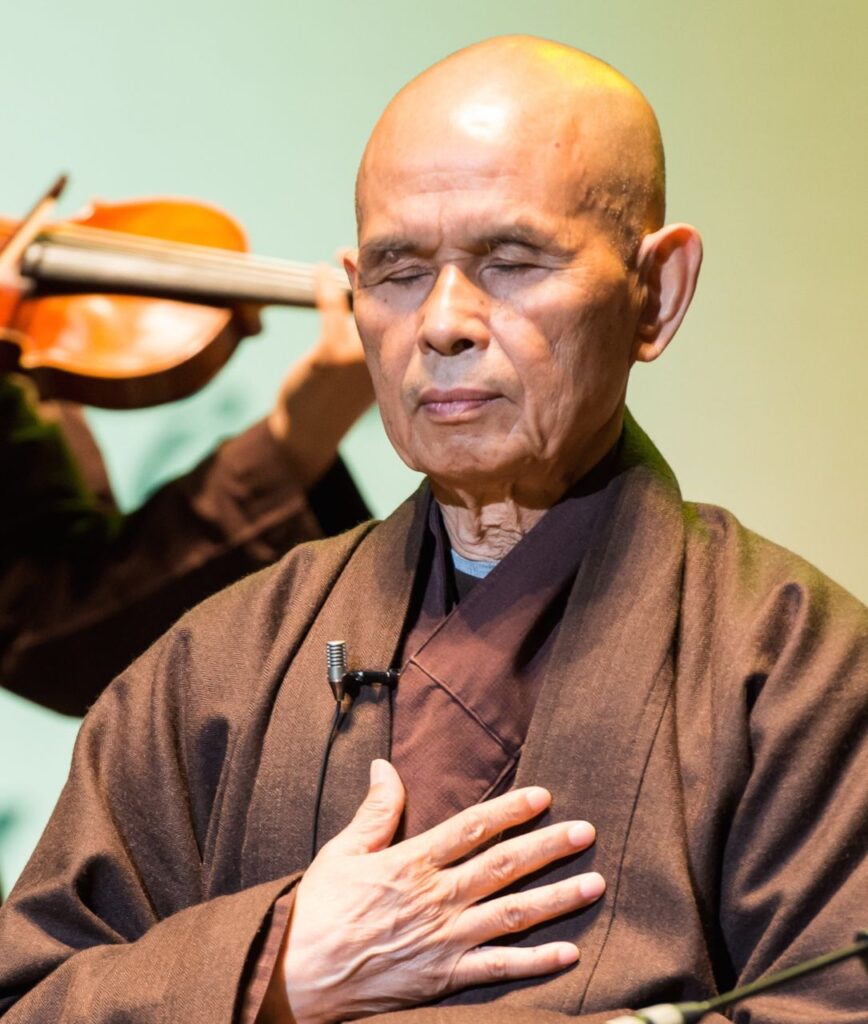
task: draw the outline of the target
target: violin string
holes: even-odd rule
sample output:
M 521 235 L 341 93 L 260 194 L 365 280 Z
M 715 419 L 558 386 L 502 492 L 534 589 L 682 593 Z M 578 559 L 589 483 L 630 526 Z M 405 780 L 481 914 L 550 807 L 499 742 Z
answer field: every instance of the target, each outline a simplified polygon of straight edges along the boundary
M 313 265 L 309 264 L 251 255 L 247 253 L 188 243 L 172 242 L 148 236 L 142 236 L 104 229 L 67 225 L 42 235 L 44 240 L 61 244 L 74 243 L 104 249 L 152 253 L 178 259 L 189 258 L 199 262 L 211 262 L 256 266 L 262 269 L 297 270 L 307 273 L 313 273 Z
M 81 246 L 140 256 L 150 256 L 166 261 L 204 270 L 209 268 L 234 271 L 248 278 L 265 283 L 282 283 L 313 287 L 315 267 L 310 264 L 282 260 L 187 243 L 170 242 L 145 236 L 139 236 L 97 228 L 69 225 L 42 234 L 39 240 L 51 244 Z M 346 289 L 347 285 L 340 271 L 334 268 L 335 280 Z

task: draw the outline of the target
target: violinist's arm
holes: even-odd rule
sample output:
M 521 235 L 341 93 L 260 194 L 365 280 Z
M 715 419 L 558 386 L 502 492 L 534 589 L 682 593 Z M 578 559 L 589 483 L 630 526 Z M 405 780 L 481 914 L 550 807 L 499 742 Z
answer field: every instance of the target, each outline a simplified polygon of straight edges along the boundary
M 7 529 L 0 548 L 0 676 L 5 687 L 65 714 L 82 714 L 107 684 L 190 607 L 239 578 L 278 559 L 295 544 L 349 528 L 370 514 L 336 453 L 339 438 L 371 400 L 357 336 L 338 298 L 325 312 L 322 335 L 313 352 L 290 370 L 280 392 L 284 418 L 277 414 L 227 442 L 193 471 L 161 488 L 137 511 L 121 518 L 97 498 L 103 468 L 95 446 L 80 424 L 71 452 L 57 428 L 44 424 L 32 409 L 22 434 L 8 435 L 0 422 L 0 460 L 30 467 L 59 466 L 65 470 L 47 490 L 43 473 L 30 473 L 17 489 L 7 486 L 3 506 Z M 39 522 L 26 544 L 19 532 Z
M 350 428 L 374 400 L 373 387 L 365 364 L 361 343 L 344 296 L 325 267 L 320 267 L 316 279 L 316 302 L 321 315 L 321 332 L 317 344 L 291 368 L 284 380 L 268 423 L 272 435 L 285 446 L 303 486 L 311 487 L 335 460 L 339 443 Z

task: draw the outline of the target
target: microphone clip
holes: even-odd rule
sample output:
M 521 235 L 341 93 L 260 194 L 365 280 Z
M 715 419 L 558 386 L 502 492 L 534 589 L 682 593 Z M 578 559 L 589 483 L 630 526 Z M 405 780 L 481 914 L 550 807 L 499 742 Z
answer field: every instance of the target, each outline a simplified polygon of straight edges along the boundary
M 393 688 L 398 684 L 399 673 L 391 668 L 387 670 L 355 670 L 346 672 L 341 681 L 344 694 L 348 694 L 354 699 L 358 694 L 361 687 L 378 684 Z M 336 700 L 340 699 L 335 692 Z
M 363 685 L 384 685 L 393 689 L 398 683 L 399 673 L 394 669 L 378 670 L 368 670 L 364 669 L 348 670 L 346 645 L 345 641 L 328 641 L 327 646 L 327 660 L 328 682 L 337 704 L 344 714 L 348 711 Z

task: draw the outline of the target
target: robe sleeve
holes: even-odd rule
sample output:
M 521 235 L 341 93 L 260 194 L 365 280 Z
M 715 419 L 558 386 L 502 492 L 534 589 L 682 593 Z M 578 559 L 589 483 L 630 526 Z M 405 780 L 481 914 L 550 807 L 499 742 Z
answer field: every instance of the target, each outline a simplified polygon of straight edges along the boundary
M 291 888 L 295 878 L 287 877 L 211 897 L 207 853 L 214 829 L 225 827 L 215 811 L 221 779 L 232 756 L 233 714 L 236 725 L 249 699 L 234 664 L 227 674 L 237 678 L 238 698 L 225 693 L 222 705 L 209 700 L 205 714 L 190 725 L 191 703 L 204 685 L 200 668 L 185 650 L 197 640 L 188 630 L 175 629 L 108 688 L 83 725 L 74 753 L 70 776 L 40 844 L 0 913 L 0 1016 L 4 1023 L 134 1021 L 138 1024 L 175 1021 L 206 1024 L 231 1022 L 249 957 L 277 899 Z
M 6 688 L 63 714 L 82 715 L 106 685 L 188 609 L 235 580 L 277 560 L 296 544 L 346 530 L 370 515 L 340 459 L 307 493 L 300 485 L 291 464 L 263 421 L 227 442 L 191 472 L 162 486 L 141 508 L 124 517 L 113 511 L 105 498 L 99 454 L 83 425 L 63 436 L 56 425 L 42 423 L 7 380 L 0 383 L 5 404 L 0 409 L 0 461 L 8 487 L 0 513 L 0 678 Z
M 733 811 L 723 853 L 719 921 L 737 985 L 853 942 L 857 929 L 868 926 L 868 614 L 861 604 L 807 566 L 804 572 L 772 588 L 742 637 L 737 662 L 750 666 L 742 684 L 743 712 L 746 720 L 745 783 Z M 851 1024 L 868 1019 L 868 979 L 864 964 L 851 960 L 762 996 L 747 1000 L 732 1012 L 738 1024 L 766 1024 L 807 1020 Z

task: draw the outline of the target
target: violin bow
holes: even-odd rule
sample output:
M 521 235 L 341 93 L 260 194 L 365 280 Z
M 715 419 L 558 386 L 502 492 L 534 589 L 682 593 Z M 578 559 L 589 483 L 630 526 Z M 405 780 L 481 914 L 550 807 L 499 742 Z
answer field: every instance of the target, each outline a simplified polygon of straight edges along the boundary
M 17 268 L 26 249 L 39 233 L 50 217 L 58 200 L 65 189 L 68 179 L 67 175 L 61 174 L 51 186 L 34 205 L 0 250 L 0 280 L 19 279 Z

